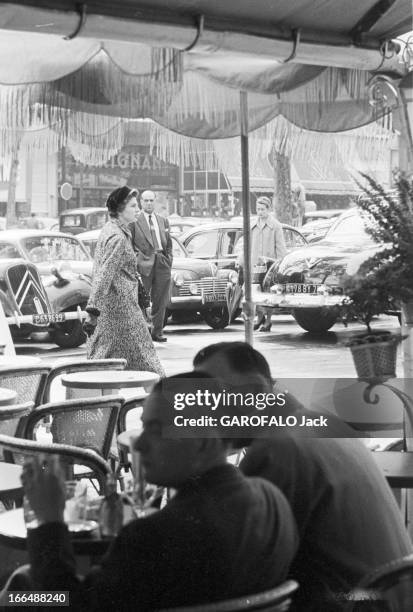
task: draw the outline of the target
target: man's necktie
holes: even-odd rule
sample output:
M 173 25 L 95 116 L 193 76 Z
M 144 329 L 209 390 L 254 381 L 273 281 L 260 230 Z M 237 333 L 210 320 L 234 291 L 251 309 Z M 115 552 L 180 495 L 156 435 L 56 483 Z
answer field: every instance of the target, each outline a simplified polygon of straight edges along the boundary
M 150 214 L 148 215 L 149 219 L 149 226 L 152 240 L 155 250 L 161 250 L 162 247 L 159 244 L 156 233 L 154 225 L 152 219 L 152 215 Z

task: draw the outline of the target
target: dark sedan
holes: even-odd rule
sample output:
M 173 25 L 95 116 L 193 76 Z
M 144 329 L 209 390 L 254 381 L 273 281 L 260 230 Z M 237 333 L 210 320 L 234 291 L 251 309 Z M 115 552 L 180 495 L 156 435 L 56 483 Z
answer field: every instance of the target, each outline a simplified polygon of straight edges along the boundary
M 296 250 L 272 266 L 265 277 L 262 292 L 258 288 L 254 291 L 253 300 L 256 306 L 272 307 L 274 313 L 288 309 L 301 327 L 310 332 L 325 332 L 333 326 L 339 317 L 338 307 L 344 298 L 340 280 L 344 274 L 352 275 L 356 273 L 361 263 L 374 254 L 380 246 L 375 243 L 366 232 L 364 222 L 357 210 L 352 209 L 341 215 L 334 223 L 323 240 Z
M 172 236 L 173 256 L 170 295 L 166 316 L 172 315 L 177 320 L 184 318 L 190 313 L 195 313 L 199 312 L 208 325 L 214 328 L 223 328 L 229 324 L 226 298 L 228 285 L 235 285 L 238 280 L 238 274 L 232 269 L 220 269 L 213 263 L 200 258 L 190 257 L 185 248 L 176 236 Z M 93 257 L 99 235 L 100 229 L 78 235 L 89 252 Z

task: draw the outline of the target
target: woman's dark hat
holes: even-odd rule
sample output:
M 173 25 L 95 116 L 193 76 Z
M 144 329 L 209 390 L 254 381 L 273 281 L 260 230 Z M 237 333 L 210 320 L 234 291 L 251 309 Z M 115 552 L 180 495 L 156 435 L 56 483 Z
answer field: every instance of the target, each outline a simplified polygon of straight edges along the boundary
M 110 193 L 106 202 L 106 205 L 109 210 L 116 211 L 121 204 L 133 197 L 137 197 L 138 191 L 127 186 L 123 186 L 116 189 Z

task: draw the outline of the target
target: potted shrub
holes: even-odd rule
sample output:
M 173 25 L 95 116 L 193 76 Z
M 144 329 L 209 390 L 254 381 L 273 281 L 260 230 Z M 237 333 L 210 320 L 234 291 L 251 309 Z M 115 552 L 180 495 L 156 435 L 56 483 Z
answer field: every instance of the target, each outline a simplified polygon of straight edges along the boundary
M 413 302 L 413 184 L 403 173 L 395 173 L 395 191 L 389 193 L 369 175 L 362 174 L 366 184 L 362 187 L 365 195 L 357 204 L 366 220 L 366 230 L 380 246 L 374 255 L 362 264 L 357 274 L 352 277 L 345 278 L 343 282 L 344 292 L 348 296 L 343 305 L 345 321 L 355 317 L 367 325 L 367 333 L 362 337 L 358 336 L 348 343 L 357 361 L 356 366 L 359 377 L 389 377 L 395 375 L 396 353 L 398 343 L 402 337 L 388 332 L 372 332 L 370 325 L 372 319 L 375 315 L 402 308 L 406 313 Z
M 365 324 L 367 332 L 355 334 L 346 344 L 351 350 L 357 373 L 359 378 L 386 378 L 395 376 L 397 345 L 402 337 L 386 330 L 372 330 L 371 323 L 375 316 L 395 309 L 394 301 L 388 291 L 385 279 L 381 280 L 377 273 L 378 271 L 374 263 L 374 258 L 370 258 L 362 264 L 355 275 L 343 277 L 342 285 L 346 297 L 343 301 L 341 308 L 341 316 L 345 326 L 349 321 L 357 320 Z

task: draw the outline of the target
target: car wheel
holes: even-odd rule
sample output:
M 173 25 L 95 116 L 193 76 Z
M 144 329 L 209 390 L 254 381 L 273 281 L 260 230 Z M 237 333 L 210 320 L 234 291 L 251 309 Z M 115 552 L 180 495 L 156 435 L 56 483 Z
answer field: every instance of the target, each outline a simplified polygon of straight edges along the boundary
M 216 329 L 222 329 L 226 327 L 229 323 L 229 315 L 227 307 L 223 306 L 224 307 L 217 307 L 206 310 L 201 313 L 205 321 L 211 328 Z
M 11 325 L 10 328 L 11 335 L 14 341 L 15 340 L 23 340 L 28 338 L 31 334 L 34 331 L 32 327 L 28 327 L 24 325 L 23 324 L 20 328 L 16 325 Z
M 322 333 L 327 331 L 336 323 L 338 316 L 336 309 L 310 308 L 308 309 L 294 309 L 292 312 L 293 317 L 300 326 L 307 331 L 313 333 Z
M 62 348 L 75 348 L 83 344 L 86 340 L 86 335 L 83 329 L 82 321 L 75 319 L 56 324 L 56 327 L 50 331 L 50 337 L 52 341 Z

